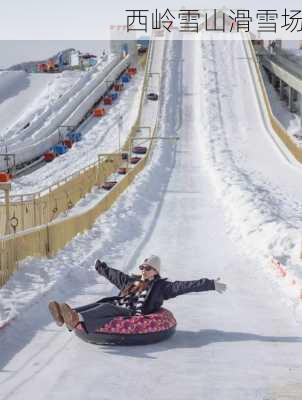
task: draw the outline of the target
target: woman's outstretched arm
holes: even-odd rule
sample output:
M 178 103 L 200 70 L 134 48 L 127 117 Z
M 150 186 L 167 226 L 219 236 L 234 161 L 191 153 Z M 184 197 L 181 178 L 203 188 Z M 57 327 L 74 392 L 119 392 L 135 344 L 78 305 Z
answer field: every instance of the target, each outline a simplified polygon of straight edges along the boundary
M 133 280 L 130 276 L 123 272 L 113 268 L 108 267 L 108 265 L 104 262 L 99 261 L 101 260 L 96 260 L 95 264 L 95 268 L 98 273 L 103 276 L 119 289 L 121 290 L 127 286 L 127 285 L 133 281 Z
M 176 281 L 172 282 L 166 281 L 164 284 L 164 298 L 165 300 L 176 297 L 176 296 L 188 293 L 195 292 L 199 292 L 213 290 L 217 290 L 217 280 L 212 280 L 205 278 L 201 278 L 203 279 L 188 281 Z M 224 290 L 226 289 L 226 285 L 222 283 L 218 284 L 224 286 Z M 221 292 L 223 291 L 218 291 Z

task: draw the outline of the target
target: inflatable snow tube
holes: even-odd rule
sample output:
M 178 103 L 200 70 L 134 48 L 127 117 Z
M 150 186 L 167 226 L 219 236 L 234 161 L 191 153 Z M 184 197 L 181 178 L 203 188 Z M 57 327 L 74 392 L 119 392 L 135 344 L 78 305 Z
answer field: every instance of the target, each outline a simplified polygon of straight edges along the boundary
M 141 345 L 155 343 L 169 338 L 174 334 L 176 326 L 176 321 L 172 313 L 162 307 L 158 312 L 146 315 L 127 317 L 116 317 L 102 327 L 97 329 L 95 333 L 87 333 L 80 322 L 74 330 L 75 334 L 80 338 L 92 344 L 107 345 Z

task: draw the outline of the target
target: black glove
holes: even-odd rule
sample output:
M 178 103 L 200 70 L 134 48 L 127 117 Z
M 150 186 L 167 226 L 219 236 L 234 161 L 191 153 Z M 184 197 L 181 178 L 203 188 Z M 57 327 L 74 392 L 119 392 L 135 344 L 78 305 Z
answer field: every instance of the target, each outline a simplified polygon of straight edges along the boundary
M 106 263 L 101 261 L 98 258 L 95 263 L 95 268 L 97 272 L 100 272 L 102 269 L 107 268 L 108 268 L 108 267 Z

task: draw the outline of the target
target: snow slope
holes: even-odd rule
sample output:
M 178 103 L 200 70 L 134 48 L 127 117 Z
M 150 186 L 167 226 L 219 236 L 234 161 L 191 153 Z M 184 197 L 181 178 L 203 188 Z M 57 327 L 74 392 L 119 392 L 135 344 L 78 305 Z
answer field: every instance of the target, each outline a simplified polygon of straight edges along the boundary
M 19 120 L 19 124 L 14 128 L 18 131 L 28 123 L 31 115 L 30 111 L 37 99 L 40 99 L 39 102 L 43 99 L 48 99 L 48 88 L 53 86 L 57 80 L 57 74 L 28 74 L 22 71 L 2 71 L 0 74 L 0 113 L 1 137 L 5 139 L 12 126 Z
M 268 129 L 261 112 L 253 84 L 242 41 L 214 42 L 203 42 L 203 53 L 207 58 L 202 67 L 205 112 L 203 122 L 203 137 L 208 170 L 214 183 L 217 194 L 224 206 L 227 217 L 231 223 L 234 240 L 242 239 L 244 250 L 251 254 L 269 258 L 273 255 L 286 265 L 292 274 L 299 277 L 301 286 L 302 275 L 300 266 L 301 236 L 301 226 L 302 190 L 299 184 L 302 174 L 301 167 L 293 163 L 278 141 L 273 131 Z
M 113 152 L 118 150 L 119 140 L 120 135 L 121 146 L 125 141 L 131 128 L 135 121 L 137 116 L 137 112 L 143 80 L 143 73 L 141 70 L 129 83 L 125 85 L 125 90 L 122 91 L 118 100 L 114 102 L 114 105 L 109 107 L 101 105 L 106 109 L 106 116 L 102 118 L 89 117 L 84 123 L 80 125 L 78 131 L 82 132 L 82 140 L 74 145 L 66 154 L 57 158 L 28 175 L 16 178 L 12 182 L 12 190 L 14 194 L 31 193 L 44 189 L 74 173 L 96 161 L 99 154 L 103 152 Z M 123 118 L 120 125 L 120 117 Z
M 86 75 L 86 72 L 80 71 L 65 71 L 59 74 L 26 74 L 24 78 L 29 81 L 29 85 L 28 89 L 31 89 L 27 96 L 16 95 L 12 100 L 10 114 L 11 122 L 3 136 L 8 146 L 16 143 L 20 144 L 21 141 L 26 140 L 30 134 L 28 133 L 38 128 L 39 124 L 41 124 L 47 113 L 53 112 L 55 103 L 64 95 L 80 80 Z M 32 93 L 32 91 L 36 84 L 36 82 L 46 82 L 41 91 Z M 24 102 L 24 109 L 19 109 L 18 106 L 20 102 Z M 20 116 L 15 116 L 17 111 Z M 31 124 L 27 126 L 29 122 Z
M 79 78 L 68 90 L 63 93 L 56 93 L 56 99 L 43 107 L 35 110 L 29 125 L 20 131 L 14 129 L 6 132 L 3 136 L 8 146 L 8 152 L 16 155 L 16 164 L 28 161 L 41 155 L 53 145 L 58 142 L 58 136 L 57 129 L 61 124 L 77 125 L 93 104 L 103 93 L 108 85 L 104 81 L 106 78 L 114 80 L 125 67 L 127 63 L 127 59 L 122 60 L 117 56 L 112 55 L 107 61 L 101 60 L 93 67 Z M 0 168 L 3 163 L 0 159 Z
M 244 234 L 232 237 L 235 222 L 239 230 L 251 221 L 234 219 L 230 213 L 225 220 L 226 203 L 223 198 L 236 202 L 240 212 L 247 197 L 237 198 L 245 186 L 238 173 L 249 166 L 254 196 L 264 200 L 272 193 L 258 191 L 253 185 L 262 178 L 254 158 L 248 159 L 252 140 L 261 141 L 256 155 L 269 184 L 273 179 L 269 165 L 262 163 L 262 146 L 270 145 L 270 154 L 282 180 L 282 169 L 293 170 L 263 128 L 246 61 L 227 54 L 232 49 L 236 55 L 242 53 L 242 44 L 211 42 L 174 41 L 169 43 L 165 60 L 164 85 L 161 92 L 162 99 L 159 135 L 179 135 L 181 139 L 174 145 L 167 141 L 159 142 L 151 162 L 135 183 L 94 226 L 91 231 L 79 236 L 54 258 L 47 260 L 29 259 L 1 291 L 1 320 L 11 311 L 18 318 L 0 334 L 1 348 L 0 364 L 3 370 L 0 376 L 1 391 L 0 399 L 73 399 L 101 399 L 124 398 L 153 400 L 216 399 L 230 400 L 301 399 L 301 327 L 294 318 L 291 307 L 282 300 L 281 291 L 264 272 L 256 252 L 245 253 L 246 239 Z M 116 292 L 111 285 L 95 273 L 92 262 L 98 257 L 127 272 L 135 271 L 135 266 L 150 252 L 160 254 L 163 264 L 163 275 L 175 279 L 195 279 L 205 276 L 212 278 L 220 276 L 229 284 L 228 292 L 222 296 L 213 292 L 181 296 L 168 302 L 178 321 L 178 328 L 174 338 L 155 345 L 126 348 L 101 348 L 86 344 L 52 322 L 47 312 L 47 302 L 54 298 L 76 306 Z M 241 111 L 239 122 L 251 112 L 253 116 L 240 129 L 234 121 Z M 257 243 L 257 235 L 250 232 L 250 244 Z M 220 173 L 223 196 L 216 187 Z M 233 199 L 227 198 L 229 192 L 235 194 Z M 249 93 L 248 102 L 242 92 Z M 250 200 L 251 206 L 259 207 Z

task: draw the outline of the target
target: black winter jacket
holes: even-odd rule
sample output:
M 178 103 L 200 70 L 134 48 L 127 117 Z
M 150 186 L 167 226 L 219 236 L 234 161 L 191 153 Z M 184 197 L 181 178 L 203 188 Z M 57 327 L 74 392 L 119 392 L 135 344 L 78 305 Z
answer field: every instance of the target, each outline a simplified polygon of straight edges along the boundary
M 164 301 L 182 294 L 194 292 L 200 292 L 204 291 L 215 290 L 214 280 L 210 280 L 205 278 L 197 280 L 187 281 L 177 281 L 171 282 L 167 280 L 167 278 L 156 277 L 152 282 L 149 289 L 142 309 L 143 314 L 147 314 L 158 311 L 162 305 Z M 98 302 L 109 302 L 113 301 L 121 296 L 121 291 L 134 282 L 140 279 L 140 276 L 136 275 L 131 275 L 131 276 L 116 269 L 108 267 L 106 264 L 97 260 L 96 265 L 96 269 L 98 273 L 106 278 L 120 290 L 119 296 L 103 298 Z

